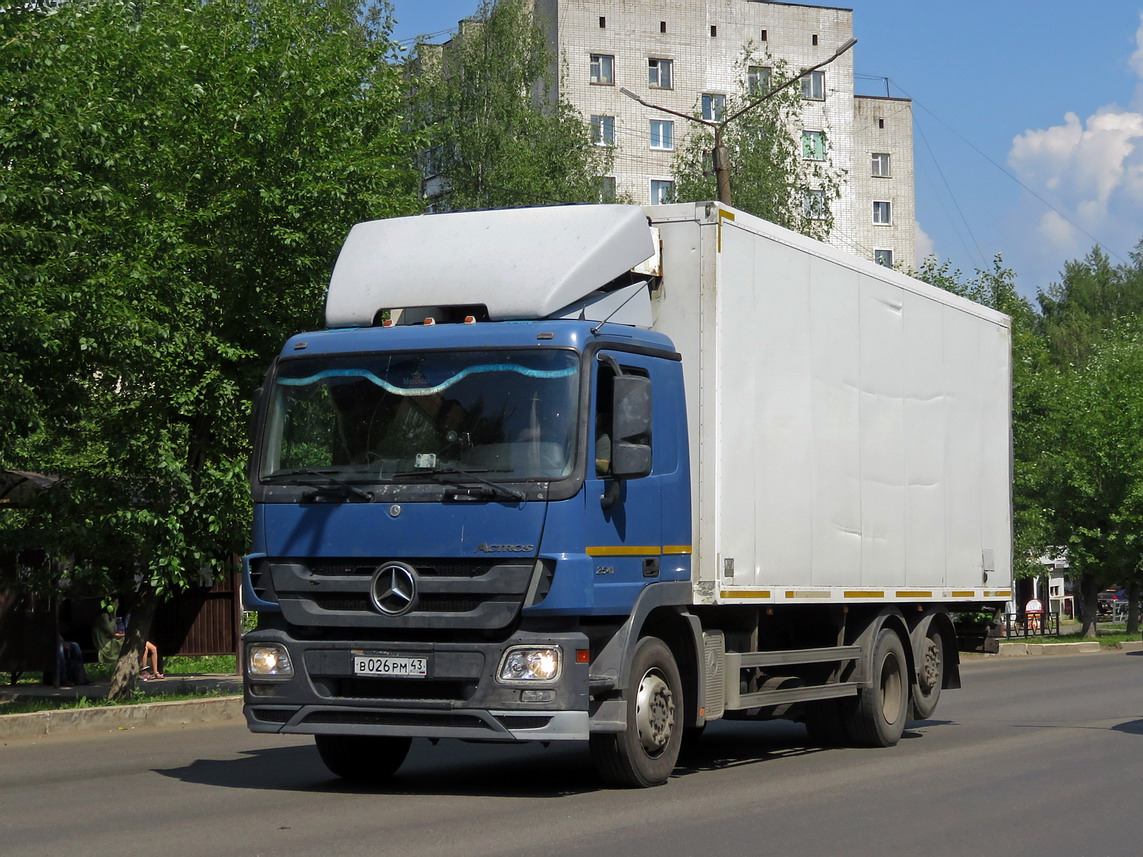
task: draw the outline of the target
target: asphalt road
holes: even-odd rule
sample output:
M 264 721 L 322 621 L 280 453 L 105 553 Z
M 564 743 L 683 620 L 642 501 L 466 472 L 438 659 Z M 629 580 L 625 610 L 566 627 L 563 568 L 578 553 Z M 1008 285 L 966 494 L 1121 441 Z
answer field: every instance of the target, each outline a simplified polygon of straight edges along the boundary
M 598 789 L 583 746 L 508 747 L 420 741 L 388 789 L 367 790 L 344 785 L 327 774 L 308 738 L 253 735 L 234 725 L 13 740 L 0 747 L 0 855 L 10 857 L 238 855 L 447 857 L 602 855 L 751 855 L 915 855 L 992 857 L 1134 857 L 1143 851 L 1143 652 L 975 661 L 963 667 L 964 689 L 945 693 L 935 720 L 912 724 L 900 746 L 888 750 L 820 749 L 808 746 L 804 729 L 795 723 L 713 724 L 668 785 L 642 792 Z

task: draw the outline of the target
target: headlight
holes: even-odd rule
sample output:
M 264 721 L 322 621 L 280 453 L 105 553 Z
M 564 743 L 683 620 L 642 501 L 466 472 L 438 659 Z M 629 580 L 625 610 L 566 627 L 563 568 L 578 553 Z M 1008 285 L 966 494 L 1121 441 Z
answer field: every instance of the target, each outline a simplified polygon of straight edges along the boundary
M 293 677 L 294 672 L 288 651 L 284 646 L 276 644 L 254 644 L 247 647 L 247 676 L 254 678 L 264 678 L 268 677 L 285 678 Z
M 556 680 L 560 676 L 561 662 L 560 648 L 556 647 L 515 647 L 508 650 L 502 659 L 498 673 L 499 682 L 537 681 L 544 682 Z

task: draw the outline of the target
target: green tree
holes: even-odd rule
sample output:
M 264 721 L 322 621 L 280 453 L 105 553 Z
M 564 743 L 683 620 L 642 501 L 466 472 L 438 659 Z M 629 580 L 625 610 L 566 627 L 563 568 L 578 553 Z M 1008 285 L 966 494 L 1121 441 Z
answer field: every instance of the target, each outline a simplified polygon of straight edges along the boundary
M 1098 593 L 1108 586 L 1126 586 L 1131 593 L 1128 629 L 1134 633 L 1139 627 L 1138 597 L 1143 576 L 1130 528 L 1140 523 L 1133 518 L 1139 450 L 1135 419 L 1143 399 L 1143 389 L 1130 381 L 1143 317 L 1143 253 L 1135 252 L 1132 263 L 1115 266 L 1098 246 L 1083 259 L 1067 262 L 1060 280 L 1038 294 L 1041 311 L 1037 326 L 1062 389 L 1056 399 L 1055 435 L 1044 446 L 1044 462 L 1051 472 L 1045 482 L 1045 501 L 1057 542 L 1068 545 L 1070 565 L 1080 584 L 1085 633 L 1093 636 Z
M 0 462 L 7 468 L 47 471 L 65 477 L 38 508 L 0 515 L 0 545 L 8 550 L 40 546 L 75 563 L 69 574 L 77 591 L 123 594 L 133 601 L 131 626 L 113 685 L 113 696 L 130 690 L 155 604 L 206 569 L 224 570 L 245 544 L 249 515 L 245 468 L 250 395 L 284 336 L 319 324 L 322 294 L 342 238 L 354 221 L 413 212 L 419 207 L 411 152 L 421 142 L 404 121 L 405 94 L 390 37 L 387 4 L 354 0 L 232 0 L 179 4 L 100 0 L 38 5 L 16 4 L 0 13 L 0 282 L 0 367 L 6 375 L 0 405 L 8 430 L 0 436 Z
M 458 35 L 445 46 L 419 44 L 409 66 L 418 116 L 431 137 L 421 161 L 425 175 L 439 177 L 437 207 L 452 210 L 565 202 L 598 202 L 601 192 L 600 177 L 610 172 L 610 150 L 593 144 L 583 117 L 557 92 L 558 66 L 530 0 L 484 0 L 473 17 L 464 22 Z
M 829 163 L 827 134 L 801 137 L 802 91 L 796 83 L 781 90 L 727 125 L 722 135 L 729 154 L 733 206 L 770 221 L 815 238 L 826 239 L 833 227 L 831 204 L 839 198 L 843 173 Z M 713 128 L 689 123 L 686 136 L 677 150 L 673 165 L 676 201 L 697 201 L 718 199 L 717 180 L 712 170 Z M 747 45 L 736 65 L 737 92 L 727 97 L 721 115 L 730 116 L 752 101 L 788 82 L 793 74 L 785 63 L 766 54 L 757 54 L 753 45 Z M 696 105 L 695 117 L 702 117 L 701 105 Z
M 1053 543 L 1066 547 L 1071 571 L 1080 578 L 1083 601 L 1083 634 L 1093 637 L 1098 593 L 1110 585 L 1128 585 L 1137 596 L 1143 563 L 1143 393 L 1139 382 L 1143 375 L 1143 325 L 1135 319 L 1105 333 L 1083 365 L 1059 370 L 1058 413 L 1053 440 L 1043 451 L 1045 466 L 1045 505 L 1049 508 Z M 1137 632 L 1139 619 L 1136 599 L 1132 599 L 1128 631 Z

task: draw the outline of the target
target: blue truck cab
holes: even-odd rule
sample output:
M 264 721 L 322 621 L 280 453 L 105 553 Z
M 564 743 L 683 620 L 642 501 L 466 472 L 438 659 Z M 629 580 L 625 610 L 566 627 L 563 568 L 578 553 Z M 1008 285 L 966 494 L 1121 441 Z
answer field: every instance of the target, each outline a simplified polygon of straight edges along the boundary
M 632 295 L 646 302 L 650 278 L 630 278 L 628 269 L 654 252 L 644 218 L 625 207 L 622 218 L 640 240 L 627 243 L 606 279 L 625 278 L 586 302 L 623 294 L 591 311 L 582 304 L 541 319 L 494 319 L 477 292 L 455 308 L 409 311 L 388 302 L 365 312 L 371 324 L 300 334 L 286 343 L 267 377 L 257 412 L 256 447 L 251 469 L 254 511 L 252 550 L 246 561 L 244 604 L 259 615 L 258 628 L 246 636 L 245 714 L 252 731 L 314 734 L 327 765 L 342 775 L 374 778 L 399 764 L 412 737 L 518 741 L 588 740 L 593 729 L 616 732 L 627 726 L 617 693 L 624 674 L 624 627 L 641 608 L 690 602 L 690 496 L 685 399 L 679 353 L 661 333 L 619 322 Z M 451 216 L 408 219 L 414 226 L 448 225 Z M 373 259 L 392 260 L 391 253 L 372 247 Z M 408 323 L 391 323 L 399 311 Z

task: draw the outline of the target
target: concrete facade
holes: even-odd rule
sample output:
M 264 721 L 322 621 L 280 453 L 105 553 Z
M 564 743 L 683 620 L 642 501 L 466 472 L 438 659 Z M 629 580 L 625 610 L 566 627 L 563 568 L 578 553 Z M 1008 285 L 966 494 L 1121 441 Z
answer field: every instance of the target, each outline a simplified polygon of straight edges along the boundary
M 534 5 L 558 60 L 562 94 L 592 125 L 600 144 L 614 146 L 613 180 L 617 193 L 639 203 L 651 202 L 653 193 L 668 193 L 675 151 L 695 124 L 645 107 L 619 91 L 625 87 L 648 102 L 687 114 L 702 110 L 704 94 L 708 103 L 740 91 L 745 47 L 751 47 L 749 66 L 767 67 L 767 59 L 784 61 L 790 70 L 809 68 L 827 59 L 853 35 L 853 11 L 841 8 L 743 0 L 539 0 Z M 911 101 L 854 95 L 853 49 L 824 68 L 803 103 L 802 125 L 790 133 L 824 132 L 828 162 L 843 173 L 841 198 L 833 204 L 834 226 L 829 242 L 863 257 L 912 267 L 916 263 Z

